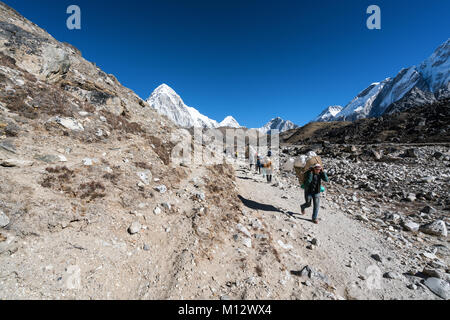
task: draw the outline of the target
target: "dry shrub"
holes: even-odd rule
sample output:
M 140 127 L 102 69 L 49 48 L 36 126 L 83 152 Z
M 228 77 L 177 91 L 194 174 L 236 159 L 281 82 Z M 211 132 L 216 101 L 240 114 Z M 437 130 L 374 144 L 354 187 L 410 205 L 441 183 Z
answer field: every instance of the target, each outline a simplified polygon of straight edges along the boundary
M 127 115 L 123 113 L 122 114 L 118 116 L 108 111 L 102 109 L 101 113 L 106 119 L 111 129 L 117 130 L 131 134 L 135 134 L 139 135 L 141 134 L 145 134 L 146 131 L 142 128 L 140 124 L 133 122 L 129 122 L 127 119 Z
M 263 276 L 263 271 L 262 269 L 259 265 L 255 267 L 255 271 L 258 276 L 261 277 Z
M 58 115 L 67 117 L 71 117 L 74 115 L 73 104 L 69 99 L 68 93 L 63 92 L 53 85 L 38 83 L 40 84 L 29 84 L 22 87 L 15 86 L 14 89 L 16 91 L 13 95 L 5 93 L 0 93 L 0 100 L 5 103 L 6 107 L 11 111 L 30 119 L 36 119 L 42 114 L 46 114 L 51 116 Z M 25 101 L 28 97 L 32 98 L 31 106 L 27 105 Z
M 0 65 L 2 65 L 12 69 L 17 69 L 16 62 L 17 61 L 13 58 L 9 56 L 6 56 L 4 53 L 0 52 Z
M 98 192 L 97 190 L 105 191 L 105 188 L 103 184 L 99 182 L 93 181 L 91 181 L 91 182 L 83 184 L 80 185 L 80 191 L 81 193 L 80 198 L 83 199 L 89 198 L 89 202 L 97 198 L 102 198 L 106 196 L 106 194 L 104 193 Z
M 146 170 L 150 170 L 153 168 L 150 165 L 144 162 L 134 162 L 135 166 L 138 168 L 144 169 Z
M 109 180 L 113 183 L 111 184 L 117 185 L 118 183 L 119 177 L 120 179 L 120 174 L 118 173 L 106 173 L 103 177 L 104 179 Z
M 40 183 L 42 187 L 53 189 L 59 191 L 63 191 L 63 192 L 72 196 L 76 196 L 76 192 L 73 191 L 69 184 L 71 184 L 72 180 L 75 176 L 74 171 L 69 169 L 65 166 L 61 167 L 62 166 L 57 166 L 53 168 L 48 166 L 46 169 L 47 174 Z
M 163 162 L 166 166 L 170 164 L 171 155 L 173 147 L 174 149 L 174 144 L 170 142 L 164 143 L 158 137 L 152 136 L 147 136 L 147 138 L 149 142 L 149 144 L 153 144 L 154 146 L 153 150 Z
M 178 186 L 181 181 L 182 180 L 186 178 L 187 178 L 187 174 L 185 170 L 181 167 L 177 167 L 173 169 L 170 169 L 166 172 L 162 174 L 163 178 L 162 181 L 164 184 L 173 188 Z

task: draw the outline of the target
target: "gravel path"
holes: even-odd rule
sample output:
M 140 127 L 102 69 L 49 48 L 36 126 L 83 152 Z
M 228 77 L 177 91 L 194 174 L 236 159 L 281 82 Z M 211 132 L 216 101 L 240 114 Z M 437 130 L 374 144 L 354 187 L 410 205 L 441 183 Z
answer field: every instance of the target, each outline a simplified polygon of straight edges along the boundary
M 293 252 L 301 258 L 291 263 L 287 262 L 287 268 L 292 271 L 297 271 L 307 265 L 312 269 L 327 277 L 331 286 L 335 288 L 336 297 L 348 299 L 441 299 L 420 283 L 421 278 L 404 275 L 408 268 L 415 261 L 407 261 L 407 257 L 391 243 L 380 232 L 367 228 L 362 221 L 353 220 L 343 212 L 332 209 L 326 195 L 322 195 L 319 216 L 320 221 L 318 225 L 311 223 L 312 208 L 307 209 L 305 216 L 300 215 L 300 206 L 304 201 L 303 190 L 296 186 L 288 186 L 279 181 L 282 185 L 275 188 L 276 178 L 271 185 L 264 181 L 262 176 L 249 171 L 246 167 L 242 166 L 236 169 L 238 187 L 245 206 L 255 215 L 260 215 L 263 221 L 269 226 L 273 237 L 291 245 Z M 381 262 L 374 259 L 372 255 L 377 255 L 381 258 Z M 416 289 L 407 289 L 408 284 Z M 313 294 L 305 298 L 315 298 Z M 318 241 L 314 246 L 311 242 Z M 390 279 L 384 276 L 396 278 Z

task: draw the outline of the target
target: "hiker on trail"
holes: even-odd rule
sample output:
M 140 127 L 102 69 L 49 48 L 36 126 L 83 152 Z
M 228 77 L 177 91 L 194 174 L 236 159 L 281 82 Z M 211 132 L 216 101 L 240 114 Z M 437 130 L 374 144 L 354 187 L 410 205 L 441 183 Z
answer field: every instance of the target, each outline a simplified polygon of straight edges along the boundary
M 257 153 L 256 155 L 256 160 L 257 158 L 256 165 L 256 170 L 260 175 L 261 171 L 261 160 L 259 155 Z
M 269 150 L 267 155 L 263 160 L 263 170 L 267 179 L 267 181 L 269 184 L 272 180 L 273 166 L 271 158 L 271 150 L 270 152 Z
M 318 216 L 320 201 L 320 194 L 322 190 L 321 181 L 329 182 L 327 174 L 323 170 L 322 166 L 317 163 L 306 172 L 304 178 L 305 200 L 305 204 L 301 205 L 301 213 L 305 215 L 305 209 L 310 207 L 313 201 L 313 212 L 312 221 L 317 224 L 318 222 Z
M 250 171 L 252 170 L 252 166 L 255 164 L 256 154 L 257 153 L 254 153 L 251 149 L 250 147 L 249 150 L 249 157 Z

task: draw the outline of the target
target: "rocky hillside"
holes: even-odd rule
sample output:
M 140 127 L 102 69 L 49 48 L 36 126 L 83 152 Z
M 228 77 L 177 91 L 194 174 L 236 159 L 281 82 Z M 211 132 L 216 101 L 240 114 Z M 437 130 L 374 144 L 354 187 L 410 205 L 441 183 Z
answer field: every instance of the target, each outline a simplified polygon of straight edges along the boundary
M 357 144 L 390 142 L 413 143 L 448 143 L 450 140 L 450 100 L 446 99 L 437 102 L 422 106 L 409 109 L 406 111 L 377 118 L 362 119 L 352 122 L 343 122 L 311 123 L 301 128 L 285 132 L 280 135 L 282 143 L 288 144 L 317 143 L 327 142 L 336 143 L 350 143 Z
M 448 249 L 447 245 L 449 156 L 446 144 L 418 148 L 367 143 L 382 137 L 383 141 L 421 139 L 448 140 L 448 102 L 389 118 L 364 120 L 360 126 L 343 122 L 316 124 L 286 133 L 286 144 L 308 141 L 308 145 L 283 146 L 283 160 L 313 149 L 322 155 L 331 179 L 322 203 L 319 226 L 299 215 L 302 192 L 292 173 L 275 171 L 273 183 L 269 183 L 245 162 L 243 153 L 235 163 L 227 160 L 217 165 L 195 164 L 180 156 L 180 147 L 209 148 L 203 160 L 211 160 L 212 153 L 223 153 L 222 145 L 207 140 L 192 141 L 188 131 L 179 127 L 94 64 L 85 60 L 77 48 L 59 41 L 0 1 L 0 182 L 0 299 L 394 299 L 449 299 Z M 373 289 L 370 269 L 380 270 Z M 340 139 L 362 143 L 338 145 Z
M 219 288 L 229 277 L 243 278 L 257 258 L 249 256 L 247 265 L 237 269 L 234 263 L 241 263 L 239 253 L 233 250 L 226 255 L 236 224 L 242 220 L 242 210 L 234 186 L 234 169 L 229 166 L 192 166 L 188 163 L 177 164 L 171 161 L 171 150 L 187 136 L 185 131 L 176 127 L 169 119 L 160 115 L 132 91 L 122 86 L 114 76 L 105 73 L 94 64 L 84 59 L 75 47 L 60 42 L 4 4 L 0 2 L 0 181 L 0 299 L 66 299 L 118 299 L 211 298 L 220 296 Z M 244 288 L 235 295 L 244 295 Z

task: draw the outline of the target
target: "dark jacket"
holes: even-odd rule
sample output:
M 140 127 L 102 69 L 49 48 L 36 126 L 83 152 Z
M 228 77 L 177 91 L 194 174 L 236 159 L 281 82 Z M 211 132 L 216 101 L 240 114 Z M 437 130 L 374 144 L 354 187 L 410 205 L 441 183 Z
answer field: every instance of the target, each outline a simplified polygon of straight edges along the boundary
M 313 172 L 310 170 L 309 170 L 305 173 L 304 182 L 304 188 L 306 192 L 310 192 L 310 186 L 313 179 Z M 329 180 L 327 175 L 323 170 L 319 175 L 319 183 L 318 190 L 320 191 L 321 183 L 322 179 L 324 182 L 328 182 Z

